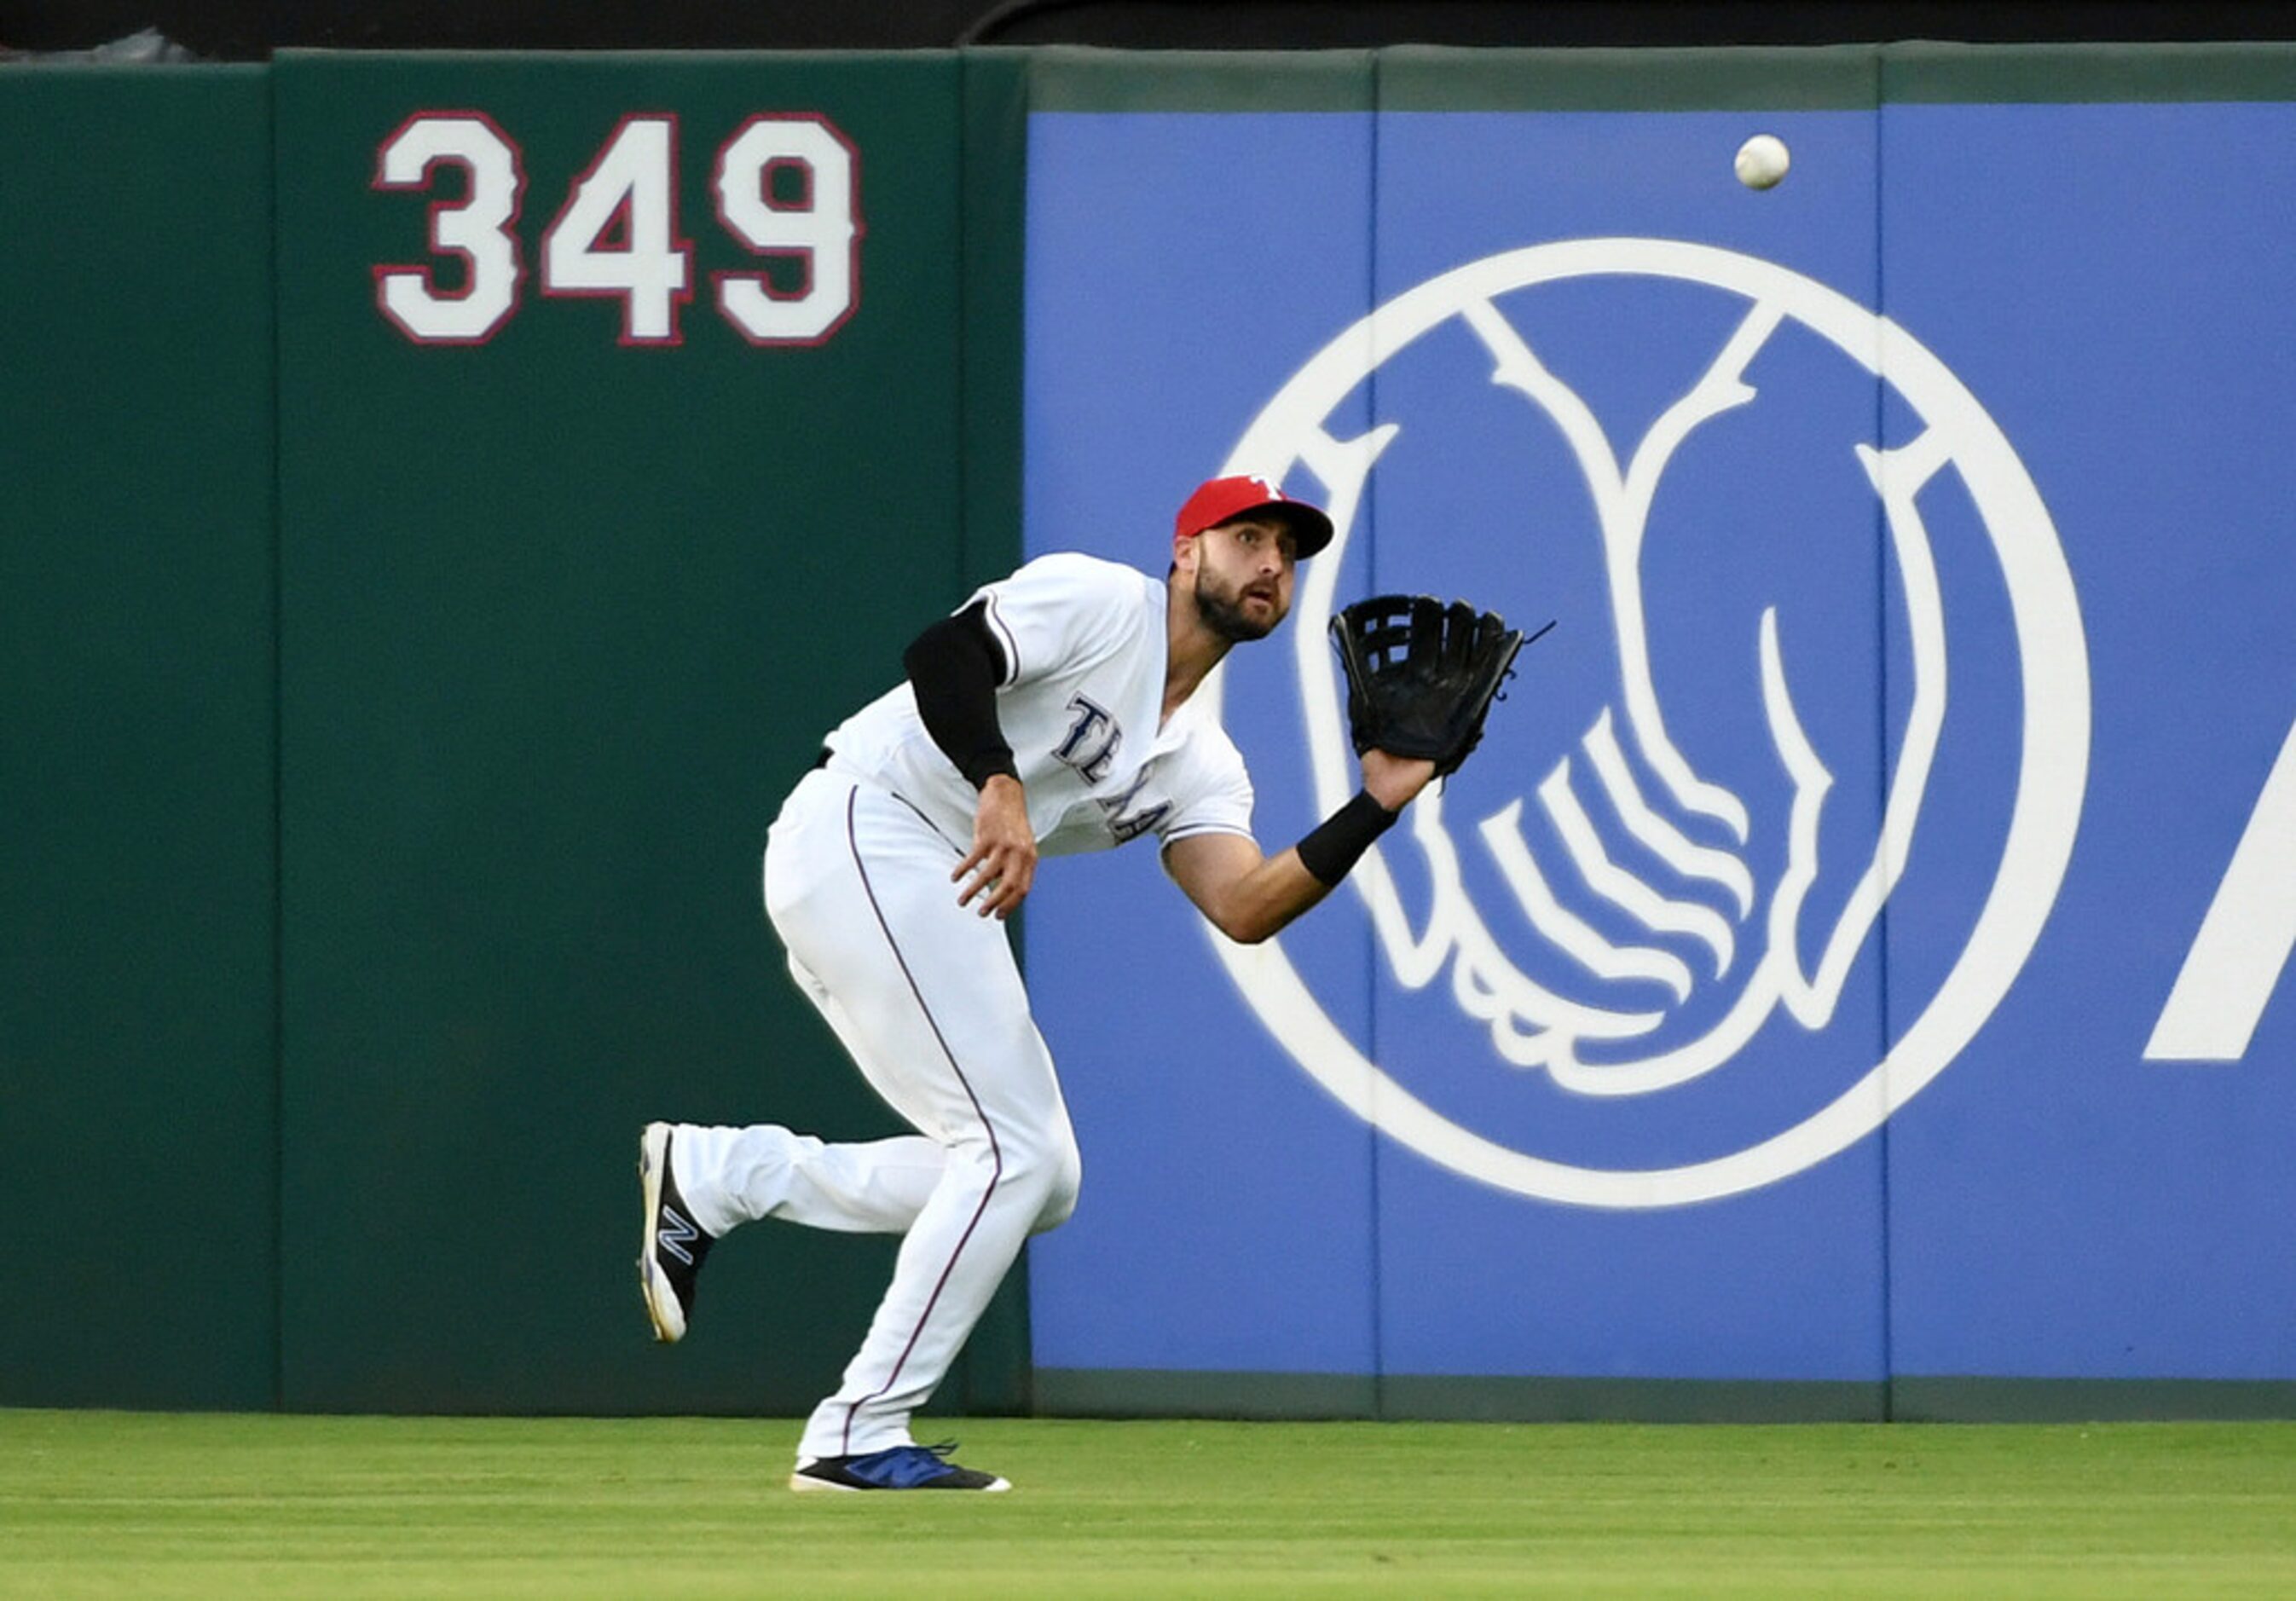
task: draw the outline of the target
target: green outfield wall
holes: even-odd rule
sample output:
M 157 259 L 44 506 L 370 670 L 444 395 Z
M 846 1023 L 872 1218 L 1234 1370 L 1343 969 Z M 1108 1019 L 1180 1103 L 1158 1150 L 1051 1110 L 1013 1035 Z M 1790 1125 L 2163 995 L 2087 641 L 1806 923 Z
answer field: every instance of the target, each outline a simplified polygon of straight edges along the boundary
M 762 1230 L 710 1276 L 710 1329 L 673 1354 L 651 1349 L 633 1286 L 635 1136 L 648 1117 L 790 1121 L 865 1136 L 894 1129 L 783 974 L 757 891 L 765 825 L 828 725 L 896 677 L 901 645 L 1015 552 L 1017 242 L 966 234 L 964 217 L 1015 218 L 1021 116 L 1015 64 L 947 53 L 919 57 L 290 57 L 265 69 L 0 74 L 6 181 L 5 531 L 7 931 L 0 948 L 0 1162 L 13 1204 L 0 1257 L 0 1403 L 374 1409 L 787 1412 L 830 1387 L 889 1270 L 891 1244 Z M 653 204 L 685 248 L 671 338 L 629 343 L 614 294 L 548 292 L 545 234 L 632 115 L 668 136 L 589 185 L 601 216 L 570 225 L 594 276 L 646 259 Z M 726 145 L 758 124 L 852 152 L 845 193 L 808 194 L 803 160 L 758 160 L 767 252 L 720 225 L 714 168 Z M 507 263 L 512 304 L 481 339 L 417 339 L 388 312 L 380 271 L 416 263 L 442 311 Z M 977 1342 L 946 1403 L 1005 1409 L 1023 1401 L 1025 1330 L 1017 1283 Z M 784 305 L 849 277 L 837 325 L 759 342 L 715 308 L 720 279 L 743 274 Z M 472 109 L 499 145 L 425 158 L 414 185 L 393 186 L 381 152 L 395 129 Z M 454 216 L 504 176 L 493 151 L 515 163 L 503 226 L 460 258 Z M 850 248 L 803 232 L 834 200 L 851 210 Z M 968 335 L 998 353 L 964 367 Z
M 269 75 L 253 67 L 184 74 L 0 72 L 0 679 L 6 706 L 0 787 L 6 846 L 0 853 L 0 1181 L 8 1198 L 0 1268 L 0 1400 L 84 1404 L 259 1407 L 272 1400 L 277 1342 L 276 715 Z

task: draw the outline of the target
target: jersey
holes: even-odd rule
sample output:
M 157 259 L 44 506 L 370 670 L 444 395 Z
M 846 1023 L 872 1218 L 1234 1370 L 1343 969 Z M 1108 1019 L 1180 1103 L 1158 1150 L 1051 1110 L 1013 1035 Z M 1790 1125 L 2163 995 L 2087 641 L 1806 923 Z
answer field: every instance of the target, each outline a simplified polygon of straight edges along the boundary
M 1129 567 L 1077 554 L 1041 556 L 965 601 L 985 603 L 986 620 L 1004 659 L 1005 675 L 996 692 L 997 721 L 1012 749 L 1040 854 L 1049 856 L 1108 849 L 1152 832 L 1164 843 L 1209 831 L 1250 835 L 1253 792 L 1243 761 L 1225 732 L 1193 700 L 1162 718 L 1168 595 L 1165 584 Z M 924 729 L 911 686 L 905 681 L 840 725 L 826 743 L 840 764 L 906 800 L 961 850 L 971 841 L 978 794 Z

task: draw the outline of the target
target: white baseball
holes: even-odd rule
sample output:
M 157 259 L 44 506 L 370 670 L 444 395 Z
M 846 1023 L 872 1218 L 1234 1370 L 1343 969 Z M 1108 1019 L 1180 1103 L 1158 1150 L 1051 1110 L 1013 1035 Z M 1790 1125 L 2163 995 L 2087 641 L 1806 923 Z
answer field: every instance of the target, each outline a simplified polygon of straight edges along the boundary
M 1786 175 L 1791 160 L 1789 150 L 1783 141 L 1770 134 L 1758 134 L 1747 139 L 1738 151 L 1734 159 L 1734 170 L 1740 181 L 1751 189 L 1764 190 L 1773 187 Z

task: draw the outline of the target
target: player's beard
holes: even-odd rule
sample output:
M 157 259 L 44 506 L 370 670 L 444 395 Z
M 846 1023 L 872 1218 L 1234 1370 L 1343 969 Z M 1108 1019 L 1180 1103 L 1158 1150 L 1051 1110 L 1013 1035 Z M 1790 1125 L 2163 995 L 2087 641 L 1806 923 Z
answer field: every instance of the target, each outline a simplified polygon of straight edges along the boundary
M 1231 644 L 1249 642 L 1266 637 L 1280 623 L 1285 614 L 1280 602 L 1271 607 L 1264 622 L 1245 611 L 1242 589 L 1221 592 L 1207 587 L 1208 571 L 1200 568 L 1195 587 L 1195 601 L 1200 616 L 1213 632 Z

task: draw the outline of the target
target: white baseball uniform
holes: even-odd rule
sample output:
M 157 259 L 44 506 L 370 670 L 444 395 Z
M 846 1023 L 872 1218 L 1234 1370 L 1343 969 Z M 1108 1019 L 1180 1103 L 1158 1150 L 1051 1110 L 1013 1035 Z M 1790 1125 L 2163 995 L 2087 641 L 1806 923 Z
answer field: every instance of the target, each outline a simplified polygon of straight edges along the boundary
M 763 874 L 767 910 L 788 950 L 790 969 L 873 1088 L 919 1134 L 865 1144 L 827 1144 L 774 1124 L 674 1129 L 672 1174 L 696 1221 L 713 1236 L 767 1216 L 829 1229 L 904 1234 L 892 1281 L 837 1392 L 815 1409 L 800 1446 L 800 1457 L 860 1455 L 910 1442 L 909 1416 L 934 1390 L 1029 1236 L 1064 1221 L 1077 1200 L 1080 1162 L 1053 1063 L 1035 1024 L 1003 924 L 958 903 L 952 871 L 971 849 L 977 793 L 926 732 L 906 682 L 846 721 L 828 739 L 831 758 L 792 792 L 769 833 Z M 1016 762 L 1041 856 L 1105 849 L 1152 832 L 1163 842 L 1209 831 L 1249 834 L 1253 792 L 1242 760 L 1223 731 L 1192 702 L 1163 721 L 1167 586 L 1132 569 L 1076 554 L 1041 557 L 977 594 L 1007 668 L 996 711 Z

